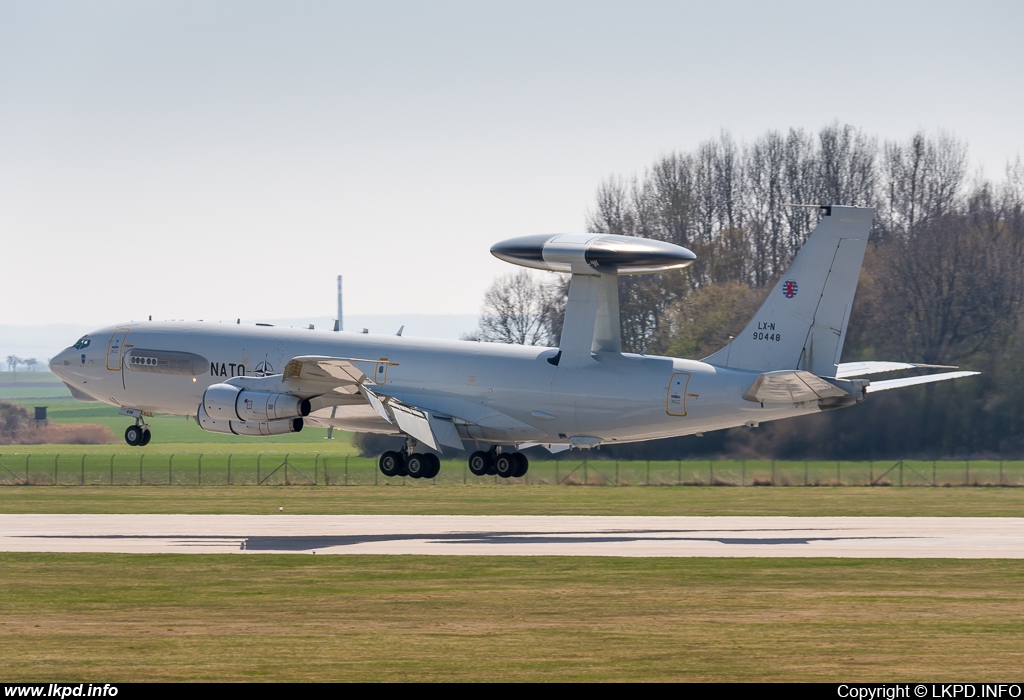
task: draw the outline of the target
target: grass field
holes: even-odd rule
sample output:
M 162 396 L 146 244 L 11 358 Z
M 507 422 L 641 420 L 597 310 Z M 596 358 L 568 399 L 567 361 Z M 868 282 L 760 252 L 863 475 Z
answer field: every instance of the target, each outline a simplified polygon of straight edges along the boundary
M 71 445 L 0 446 L 0 485 L 251 485 L 255 484 L 294 485 L 468 484 L 634 486 L 872 486 L 1019 486 L 1024 484 L 1024 462 L 989 460 L 835 462 L 752 460 L 700 460 L 642 461 L 590 459 L 573 454 L 561 459 L 533 459 L 526 477 L 504 480 L 496 476 L 480 477 L 472 475 L 464 459 L 443 459 L 441 474 L 426 483 L 403 477 L 383 477 L 374 458 L 361 458 L 347 442 L 337 441 L 301 444 L 265 443 L 256 438 L 243 445 L 192 444 L 152 445 L 145 448 L 102 445 L 83 446 Z
M 488 557 L 69 555 L 2 554 L 0 560 L 4 593 L 0 598 L 0 674 L 6 681 L 591 681 L 1004 681 L 1017 677 L 1024 652 L 1024 561 L 537 558 Z
M 257 555 L 138 555 L 0 554 L 0 677 L 14 681 L 533 681 L 1002 681 L 1016 674 L 1024 651 L 1024 560 L 670 559 Z M 9 487 L 0 489 L 0 512 L 275 513 L 372 513 L 742 515 L 1019 515 L 1024 512 L 1023 489 L 618 488 L 420 484 L 416 486 L 342 487 Z
M 913 489 L 848 488 L 836 489 L 755 488 L 647 487 L 596 488 L 544 486 L 514 486 L 509 484 L 435 485 L 409 480 L 404 484 L 353 487 L 257 486 L 34 487 L 0 487 L 0 513 L 210 513 L 267 514 L 279 512 L 279 508 L 290 514 L 413 514 L 516 515 L 704 515 L 851 516 L 1024 517 L 1024 489 L 929 488 Z

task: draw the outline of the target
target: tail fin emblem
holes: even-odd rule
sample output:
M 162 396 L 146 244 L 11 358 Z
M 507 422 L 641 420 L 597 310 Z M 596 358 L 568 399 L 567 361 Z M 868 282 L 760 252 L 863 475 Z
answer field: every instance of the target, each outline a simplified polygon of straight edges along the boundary
M 791 299 L 795 297 L 798 291 L 798 283 L 794 280 L 787 280 L 783 286 L 783 293 L 786 298 Z

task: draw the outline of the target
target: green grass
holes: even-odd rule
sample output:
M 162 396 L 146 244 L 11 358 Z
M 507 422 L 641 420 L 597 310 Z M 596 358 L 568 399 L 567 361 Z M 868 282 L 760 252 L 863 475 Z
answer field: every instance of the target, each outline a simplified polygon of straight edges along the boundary
M 927 681 L 1003 681 L 1016 675 L 1024 650 L 1024 561 L 773 559 L 656 559 L 537 557 L 240 556 L 0 554 L 0 644 L 0 674 L 7 682 L 250 681 L 804 681 L 834 682 Z
M 593 488 L 498 484 L 438 485 L 408 480 L 403 484 L 372 486 L 257 486 L 235 487 L 214 486 L 50 487 L 0 487 L 0 513 L 276 513 L 280 507 L 288 514 L 455 514 L 478 515 L 668 515 L 911 516 L 1024 517 L 1024 489 L 934 488 L 849 488 L 813 489 L 774 487 L 757 488 L 653 487 Z
M 345 485 L 420 484 L 416 480 L 384 477 L 379 471 L 376 459 L 359 457 L 350 443 L 341 439 L 297 444 L 261 441 L 258 437 L 242 444 L 152 444 L 145 448 L 103 445 L 85 446 L 66 445 L 0 446 L 0 484 L 73 485 L 212 485 L 289 484 Z M 760 487 L 766 485 L 819 486 L 932 486 L 1017 486 L 1024 483 L 1024 462 L 975 461 L 919 462 L 892 460 L 872 462 L 789 462 L 762 460 L 633 461 L 589 460 L 572 455 L 560 460 L 533 460 L 526 477 L 505 481 L 495 476 L 473 477 L 463 459 L 443 460 L 441 473 L 430 484 L 580 485 L 603 486 L 682 486 L 703 485 Z

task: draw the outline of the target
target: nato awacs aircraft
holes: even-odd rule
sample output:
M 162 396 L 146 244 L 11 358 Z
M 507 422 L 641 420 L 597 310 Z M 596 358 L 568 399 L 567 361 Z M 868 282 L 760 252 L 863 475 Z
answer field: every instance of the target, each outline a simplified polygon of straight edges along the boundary
M 867 208 L 824 206 L 822 220 L 746 328 L 719 351 L 700 361 L 621 352 L 617 276 L 675 270 L 690 265 L 696 256 L 684 247 L 642 238 L 600 234 L 537 235 L 506 240 L 490 249 L 497 258 L 528 267 L 572 274 L 564 322 L 558 348 L 419 339 L 397 336 L 230 324 L 133 322 L 90 332 L 49 363 L 77 399 L 111 403 L 136 421 L 124 432 L 128 445 L 148 445 L 152 433 L 144 418 L 155 413 L 190 415 L 206 431 L 257 436 L 291 433 L 310 426 L 405 436 L 404 450 L 384 452 L 378 463 L 383 474 L 432 478 L 440 468 L 437 454 L 447 449 L 473 450 L 468 462 L 473 474 L 524 475 L 529 462 L 519 450 L 539 444 L 555 451 L 686 435 L 809 414 L 859 403 L 873 392 L 977 374 L 959 371 L 870 382 L 862 376 L 925 366 L 900 362 L 839 362 L 874 210 Z

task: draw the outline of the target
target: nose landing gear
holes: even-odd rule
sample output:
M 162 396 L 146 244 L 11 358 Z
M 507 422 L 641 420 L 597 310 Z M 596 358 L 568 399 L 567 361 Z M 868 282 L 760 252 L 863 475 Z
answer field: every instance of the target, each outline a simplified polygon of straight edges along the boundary
M 129 446 L 143 446 L 148 445 L 151 439 L 151 435 L 150 426 L 145 423 L 143 410 L 132 408 L 122 407 L 118 413 L 124 415 L 135 418 L 135 425 L 128 427 L 125 431 L 124 437 L 126 442 Z M 145 415 L 152 415 L 152 412 Z
M 139 419 L 140 422 L 133 426 L 129 426 L 126 430 L 124 435 L 126 443 L 130 446 L 144 446 L 149 444 L 152 436 L 150 426 L 144 423 Z

